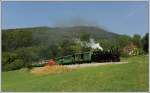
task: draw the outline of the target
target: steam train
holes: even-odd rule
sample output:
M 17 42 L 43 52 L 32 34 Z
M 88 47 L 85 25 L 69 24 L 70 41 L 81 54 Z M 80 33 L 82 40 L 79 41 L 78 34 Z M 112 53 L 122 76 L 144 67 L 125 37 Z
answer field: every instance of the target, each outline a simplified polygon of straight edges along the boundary
M 76 64 L 88 63 L 95 62 L 101 63 L 106 62 L 120 62 L 120 53 L 117 47 L 116 49 L 106 50 L 102 50 L 104 51 L 100 50 L 92 51 L 80 53 L 75 53 L 71 55 L 64 56 L 55 58 L 54 60 L 55 60 L 57 64 L 61 65 Z M 37 67 L 42 66 L 43 66 L 47 63 L 42 63 L 44 64 L 34 64 L 34 66 L 39 66 Z

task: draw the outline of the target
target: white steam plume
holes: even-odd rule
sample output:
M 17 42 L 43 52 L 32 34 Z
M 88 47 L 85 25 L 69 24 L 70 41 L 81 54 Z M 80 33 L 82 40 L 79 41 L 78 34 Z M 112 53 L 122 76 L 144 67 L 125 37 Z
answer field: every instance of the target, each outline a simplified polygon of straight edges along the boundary
M 80 39 L 76 39 L 77 44 L 78 43 L 83 47 L 89 47 L 93 49 L 98 49 L 103 50 L 103 48 L 98 44 L 100 43 L 95 43 L 95 40 L 91 38 L 90 41 L 91 42 L 81 41 Z
M 94 49 L 98 49 L 103 50 L 103 48 L 98 44 L 100 43 L 95 43 L 95 40 L 91 38 L 89 44 L 88 42 L 88 46 Z

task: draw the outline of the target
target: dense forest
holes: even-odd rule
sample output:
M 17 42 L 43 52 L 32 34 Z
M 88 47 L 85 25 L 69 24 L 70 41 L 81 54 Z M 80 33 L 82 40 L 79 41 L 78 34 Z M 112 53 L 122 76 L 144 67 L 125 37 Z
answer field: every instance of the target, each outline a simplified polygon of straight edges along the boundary
M 41 60 L 49 59 L 61 56 L 68 55 L 73 53 L 89 51 L 91 49 L 88 47 L 84 47 L 82 46 L 78 43 L 76 43 L 76 39 L 83 41 L 89 42 L 89 39 L 92 38 L 98 43 L 100 44 L 103 49 L 107 50 L 111 48 L 111 47 L 115 47 L 119 48 L 120 52 L 125 46 L 132 43 L 137 47 L 140 52 L 139 54 L 144 54 L 148 53 L 148 33 L 144 34 L 146 35 L 142 37 L 140 35 L 136 34 L 132 37 L 127 35 L 120 35 L 115 33 L 109 32 L 103 29 L 96 27 L 77 26 L 75 27 L 57 27 L 53 28 L 47 27 L 42 27 L 26 28 L 10 29 L 2 30 L 2 71 L 6 71 L 18 69 L 24 67 L 28 67 L 30 68 L 31 63 L 40 61 Z M 127 55 L 125 53 L 121 52 L 122 56 L 123 56 Z

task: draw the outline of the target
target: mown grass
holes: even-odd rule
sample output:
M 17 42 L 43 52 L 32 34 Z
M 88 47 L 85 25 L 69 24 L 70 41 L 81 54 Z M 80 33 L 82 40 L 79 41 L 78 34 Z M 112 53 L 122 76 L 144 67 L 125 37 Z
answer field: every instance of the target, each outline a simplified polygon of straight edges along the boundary
M 75 91 L 83 92 L 87 91 L 91 92 L 102 91 L 129 91 L 148 91 L 148 56 L 137 56 L 135 57 L 125 58 L 121 59 L 124 61 L 128 61 L 130 63 L 124 64 L 115 64 L 102 66 L 94 67 L 81 68 L 74 70 L 70 72 L 66 72 L 59 74 L 38 75 L 32 74 L 25 70 L 21 70 L 5 72 L 2 72 L 2 91 L 26 91 L 24 92 L 31 91 L 47 92 L 52 91 L 66 91 L 64 92 Z

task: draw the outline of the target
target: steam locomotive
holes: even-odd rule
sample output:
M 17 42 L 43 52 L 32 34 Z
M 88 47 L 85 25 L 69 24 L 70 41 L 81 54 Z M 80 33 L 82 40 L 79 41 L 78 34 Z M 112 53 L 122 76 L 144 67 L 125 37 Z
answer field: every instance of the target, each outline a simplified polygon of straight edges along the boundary
M 106 62 L 120 62 L 120 53 L 117 47 L 116 49 L 106 50 L 97 50 L 85 52 L 79 53 L 73 53 L 75 54 L 60 57 L 53 59 L 55 60 L 57 64 L 61 65 L 76 64 L 88 63 L 95 62 L 101 63 Z M 42 63 L 44 64 L 36 64 L 33 66 L 43 66 L 47 63 Z
M 120 62 L 120 51 L 119 53 L 118 49 L 113 49 L 115 50 L 110 50 L 106 51 L 106 50 L 101 51 L 101 50 L 96 51 L 92 51 L 80 53 L 76 53 L 72 55 L 64 56 L 60 57 L 55 59 L 57 63 L 62 65 L 73 64 L 89 63 L 94 62 L 100 62 L 98 63 L 107 62 Z

